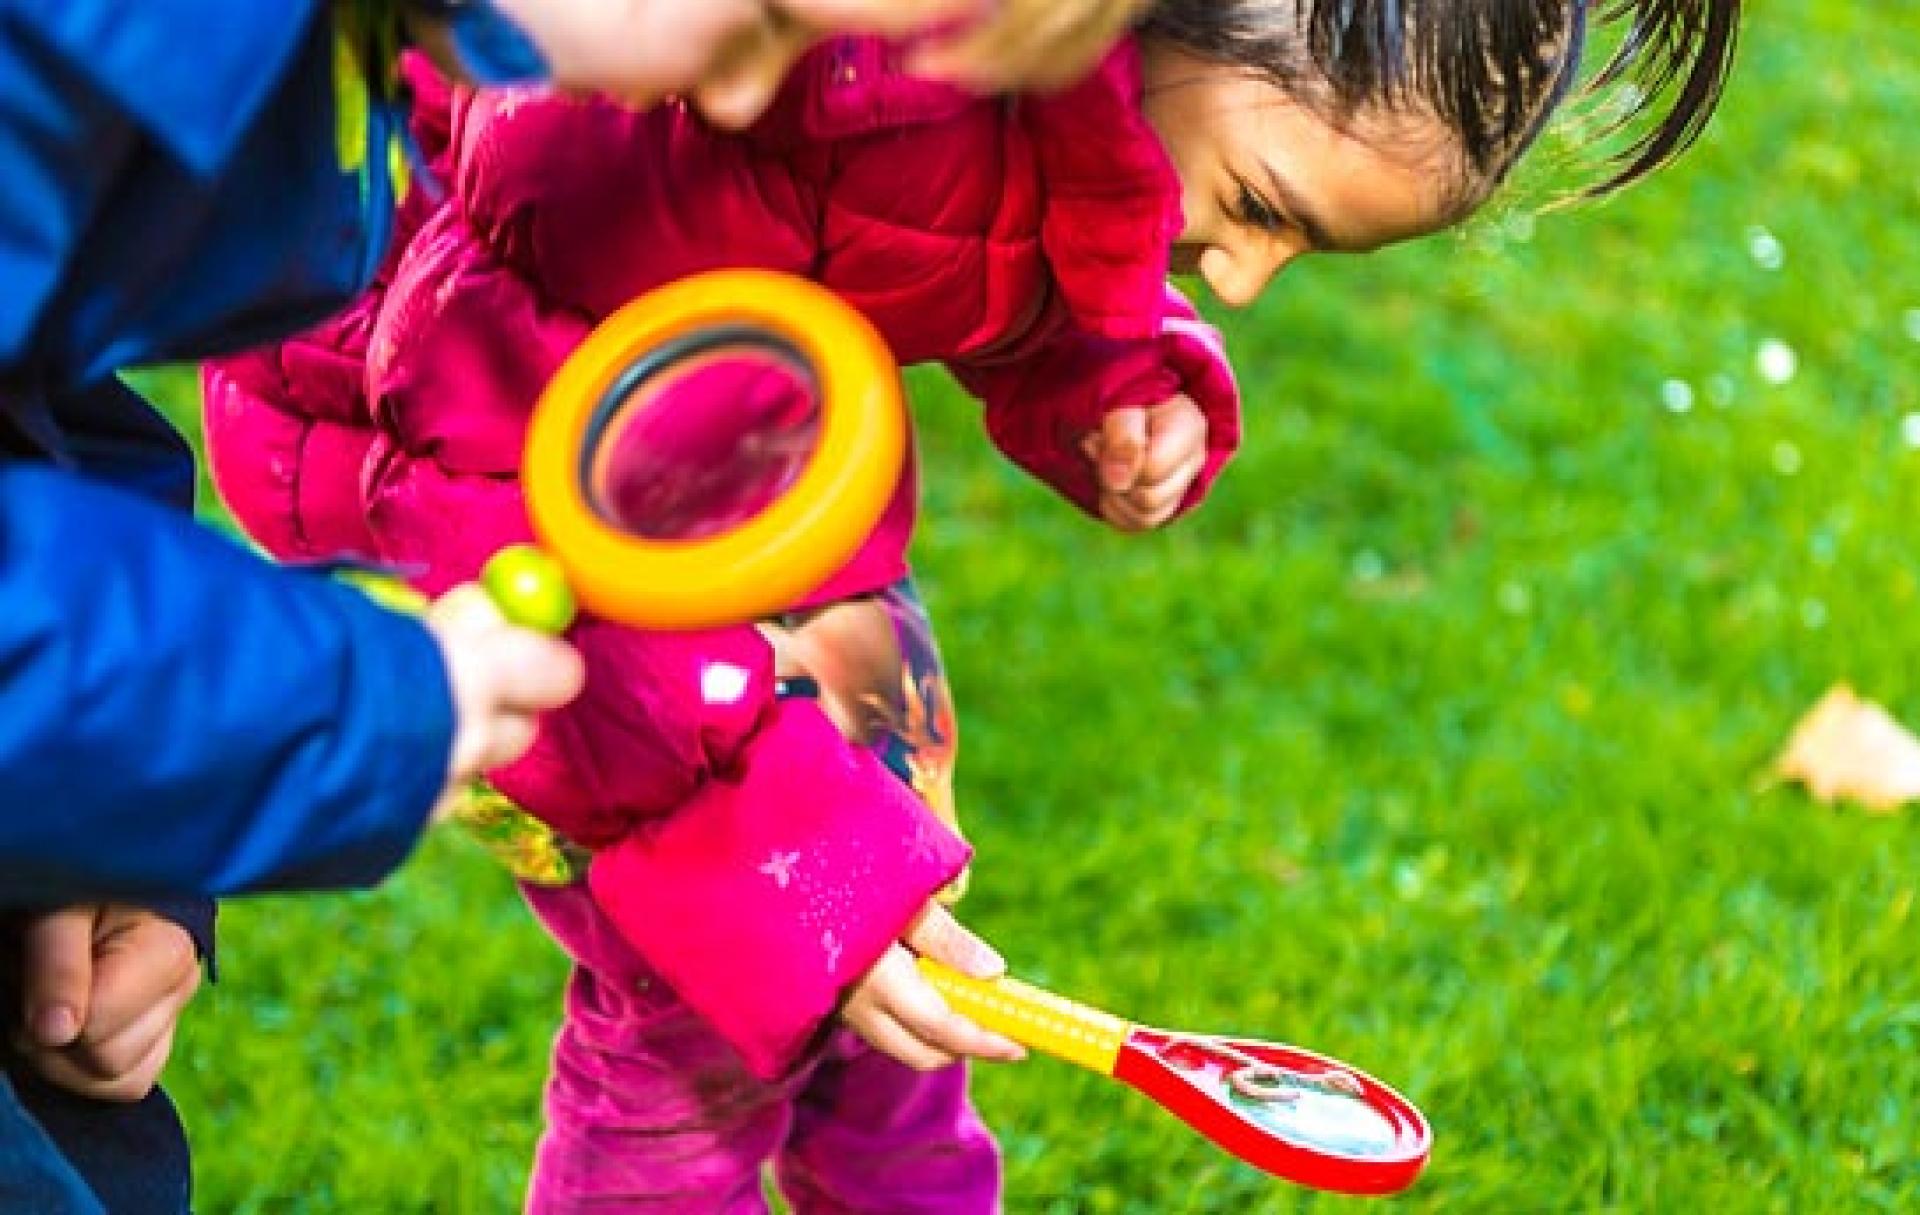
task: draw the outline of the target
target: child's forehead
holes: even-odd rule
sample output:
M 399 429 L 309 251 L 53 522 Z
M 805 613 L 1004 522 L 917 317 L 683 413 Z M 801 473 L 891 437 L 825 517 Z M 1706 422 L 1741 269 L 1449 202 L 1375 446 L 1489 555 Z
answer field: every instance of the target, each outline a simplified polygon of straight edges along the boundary
M 1180 10 L 1185 27 L 1216 34 L 1215 57 L 1247 74 L 1263 76 L 1291 100 L 1343 122 L 1382 126 L 1381 118 L 1407 117 L 1404 125 L 1416 139 L 1438 133 L 1466 167 L 1460 175 L 1462 189 L 1471 189 L 1474 178 L 1496 183 L 1531 142 L 1574 84 L 1585 43 L 1586 0 L 1162 0 L 1162 10 Z M 1258 36 L 1228 35 L 1229 30 L 1259 30 Z
M 1415 166 L 1432 188 L 1432 205 L 1454 222 L 1478 206 L 1494 183 L 1476 169 L 1460 132 L 1432 110 L 1424 108 L 1401 108 L 1389 110 L 1377 109 L 1350 116 L 1340 128 L 1349 136 L 1379 151 L 1396 164 Z
M 1461 217 L 1484 195 L 1459 133 L 1430 107 L 1404 100 L 1396 104 L 1345 108 L 1305 105 L 1272 82 L 1249 81 L 1242 89 L 1263 91 L 1264 97 L 1242 96 L 1217 110 L 1217 135 L 1229 155 L 1271 160 L 1277 167 L 1320 171 L 1376 184 L 1386 179 L 1421 182 L 1418 200 L 1422 210 L 1446 217 L 1447 223 Z

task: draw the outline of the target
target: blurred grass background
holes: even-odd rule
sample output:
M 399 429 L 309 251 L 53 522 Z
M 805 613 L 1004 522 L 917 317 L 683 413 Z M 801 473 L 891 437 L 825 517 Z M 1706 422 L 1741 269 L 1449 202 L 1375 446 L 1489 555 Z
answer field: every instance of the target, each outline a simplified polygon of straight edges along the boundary
M 933 377 L 916 377 L 930 485 L 918 561 L 963 702 L 962 799 L 981 857 L 965 913 L 1030 977 L 1144 1020 L 1283 1038 L 1345 1057 L 1404 1088 L 1436 1124 L 1433 1167 L 1398 1208 L 1412 1212 L 1920 1210 L 1919 822 L 1826 809 L 1756 783 L 1795 717 L 1839 678 L 1920 723 L 1913 523 L 1920 510 L 1920 4 L 1780 0 L 1755 8 L 1724 115 L 1683 165 L 1616 203 L 1536 218 L 1518 211 L 1413 249 L 1298 265 L 1257 311 L 1225 321 L 1247 389 L 1251 441 L 1209 509 L 1171 533 L 1142 540 L 1103 535 L 997 461 L 965 402 Z M 203 1211 L 486 1212 L 516 1209 L 538 1123 L 538 1094 L 564 970 L 499 873 L 456 841 L 434 840 L 396 882 L 371 895 L 233 904 L 223 918 L 223 977 L 188 1016 L 170 1077 L 197 1143 Z M 1228 1161 L 1127 1092 L 1044 1061 L 981 1076 L 977 1094 L 1009 1154 L 1008 1210 L 1019 1213 L 1255 1213 L 1362 1209 L 1280 1185 Z M 148 381 L 190 416 L 190 377 Z

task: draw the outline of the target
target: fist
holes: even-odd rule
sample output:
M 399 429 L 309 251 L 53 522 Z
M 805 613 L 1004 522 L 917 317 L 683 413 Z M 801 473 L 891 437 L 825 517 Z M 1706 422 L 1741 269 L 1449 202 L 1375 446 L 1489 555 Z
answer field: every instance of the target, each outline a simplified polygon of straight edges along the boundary
M 28 925 L 22 940 L 23 1026 L 14 1045 L 24 1060 L 50 1082 L 84 1096 L 113 1101 L 138 1101 L 150 1091 L 169 1057 L 179 1013 L 200 984 L 200 969 L 192 939 L 179 925 L 143 909 L 110 904 L 72 907 L 39 917 Z
M 1177 513 L 1206 462 L 1207 422 L 1194 400 L 1182 394 L 1151 408 L 1117 410 L 1107 415 L 1100 430 L 1086 437 L 1082 448 L 1096 467 L 1100 516 L 1117 530 L 1132 532 L 1151 530 L 1167 522 Z

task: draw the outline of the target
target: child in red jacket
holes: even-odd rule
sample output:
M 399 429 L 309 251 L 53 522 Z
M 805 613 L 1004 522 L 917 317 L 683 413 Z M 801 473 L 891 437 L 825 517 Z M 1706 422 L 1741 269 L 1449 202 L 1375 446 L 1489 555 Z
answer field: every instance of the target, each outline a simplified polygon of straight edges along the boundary
M 1249 303 L 1286 262 L 1306 251 L 1362 251 L 1450 226 L 1488 198 L 1574 84 L 1586 18 L 1579 0 L 1507 0 L 1497 22 L 1469 3 L 1297 5 L 1287 0 L 1172 0 L 1085 82 L 1052 97 L 986 100 L 906 75 L 896 49 L 875 41 L 835 41 L 801 61 L 764 118 L 733 134 L 678 106 L 641 113 L 530 92 L 455 96 L 441 159 L 452 193 L 421 225 L 385 284 L 343 323 L 209 372 L 208 422 L 216 473 L 237 514 L 265 545 L 288 557 L 356 552 L 419 569 L 429 590 L 470 576 L 497 547 L 528 535 L 515 478 L 526 415 L 552 371 L 599 319 L 647 288 L 708 268 L 752 264 L 814 277 L 865 311 L 905 363 L 940 360 L 983 399 L 988 432 L 1005 453 L 1081 507 L 1124 529 L 1156 526 L 1197 503 L 1239 439 L 1237 399 L 1220 341 L 1164 283 L 1170 269 L 1196 271 L 1225 302 Z M 820 654 L 751 626 L 689 635 L 645 634 L 588 619 L 572 635 L 590 667 L 588 690 L 496 784 L 594 856 L 585 884 L 528 892 L 536 911 L 577 963 L 554 1060 L 534 1208 L 760 1211 L 759 1170 L 772 1159 L 798 1210 L 987 1211 L 996 1205 L 997 1163 L 955 1067 L 916 1073 L 953 1056 L 923 1029 L 928 998 L 895 940 L 966 857 L 956 836 L 889 772 L 883 748 L 801 688 Z M 1659 37 L 1628 43 L 1628 70 L 1686 74 L 1676 102 L 1608 187 L 1650 172 L 1704 120 L 1724 69 L 1733 0 L 1647 0 L 1626 15 Z M 911 471 L 864 549 L 785 624 L 847 601 L 889 604 L 872 624 L 901 646 L 922 626 L 903 559 L 915 509 Z M 837 1010 L 857 1033 L 822 1029 Z

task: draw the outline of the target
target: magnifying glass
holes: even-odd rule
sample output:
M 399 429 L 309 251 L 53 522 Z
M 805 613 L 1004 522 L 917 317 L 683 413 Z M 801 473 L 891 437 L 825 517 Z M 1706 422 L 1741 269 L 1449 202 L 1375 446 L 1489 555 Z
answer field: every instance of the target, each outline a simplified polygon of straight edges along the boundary
M 908 442 L 898 369 L 884 340 L 857 311 L 815 283 L 772 271 L 722 270 L 684 279 L 639 298 L 606 319 L 557 371 L 533 412 L 521 474 L 528 510 L 541 553 L 511 548 L 494 559 L 481 579 L 511 620 L 523 626 L 557 633 L 571 623 L 573 599 L 599 617 L 650 630 L 694 630 L 755 621 L 788 609 L 827 581 L 852 556 L 875 527 L 898 486 Z
M 679 280 L 633 301 L 603 321 L 554 375 L 533 412 L 520 476 L 537 545 L 511 545 L 490 559 L 479 580 L 510 622 L 556 636 L 570 627 L 580 606 L 605 619 L 649 630 L 693 630 L 754 622 L 788 610 L 835 574 L 870 536 L 896 491 L 906 458 L 907 432 L 898 368 L 884 340 L 863 316 L 827 289 L 792 275 L 732 268 Z M 562 885 L 578 876 L 582 859 L 553 832 L 482 781 L 469 788 L 455 817 L 519 878 Z M 360 574 L 351 578 L 381 602 L 402 610 L 425 611 L 427 600 L 396 580 Z
M 1359 1195 L 1387 1195 L 1409 1188 L 1424 1168 L 1431 1152 L 1431 1132 L 1425 1117 L 1406 1098 L 1373 1078 L 1331 1058 L 1284 1044 L 1141 1026 L 1011 978 L 981 981 L 922 957 L 920 969 L 954 1009 L 986 1028 L 1136 1089 L 1234 1156 L 1275 1176 L 1312 1188 Z

